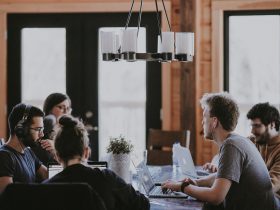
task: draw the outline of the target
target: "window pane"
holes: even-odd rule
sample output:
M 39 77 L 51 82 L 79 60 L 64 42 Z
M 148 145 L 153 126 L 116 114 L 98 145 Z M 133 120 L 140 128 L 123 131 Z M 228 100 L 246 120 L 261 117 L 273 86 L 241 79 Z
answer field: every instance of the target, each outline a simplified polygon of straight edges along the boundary
M 237 100 L 240 106 L 241 116 L 236 131 L 246 136 L 250 134 L 249 122 L 247 119 L 246 114 L 253 105 L 260 102 L 269 102 L 275 105 L 279 108 L 280 100 L 280 47 L 280 15 L 251 15 L 249 16 L 230 16 L 229 19 L 229 91 Z
M 101 51 L 99 46 L 99 68 L 98 72 L 99 78 L 98 90 L 99 116 L 99 158 L 103 158 L 106 153 L 106 148 L 109 143 L 109 136 L 118 137 L 120 134 L 131 140 L 134 146 L 134 152 L 139 152 L 138 156 L 145 150 L 146 144 L 146 84 L 146 61 L 128 62 L 124 61 L 114 62 L 106 62 L 102 61 Z M 146 50 L 146 32 L 145 28 L 140 28 L 138 40 L 138 51 L 145 52 Z M 100 28 L 99 33 L 100 35 L 100 31 L 117 31 L 122 28 Z
M 41 107 L 45 98 L 51 93 L 58 92 L 66 93 L 66 32 L 65 28 L 24 28 L 21 33 L 22 39 L 22 55 L 21 59 L 22 67 L 21 65 L 22 75 L 22 101 L 34 105 Z

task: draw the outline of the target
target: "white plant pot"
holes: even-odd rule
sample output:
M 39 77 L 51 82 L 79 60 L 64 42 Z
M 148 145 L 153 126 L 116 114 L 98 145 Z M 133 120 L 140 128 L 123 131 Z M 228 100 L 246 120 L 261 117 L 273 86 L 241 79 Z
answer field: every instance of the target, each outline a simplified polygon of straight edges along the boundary
M 130 183 L 130 170 L 129 172 L 130 164 L 130 154 L 111 154 L 110 160 L 109 163 L 109 168 L 113 171 L 119 176 L 123 179 L 124 179 L 126 183 Z

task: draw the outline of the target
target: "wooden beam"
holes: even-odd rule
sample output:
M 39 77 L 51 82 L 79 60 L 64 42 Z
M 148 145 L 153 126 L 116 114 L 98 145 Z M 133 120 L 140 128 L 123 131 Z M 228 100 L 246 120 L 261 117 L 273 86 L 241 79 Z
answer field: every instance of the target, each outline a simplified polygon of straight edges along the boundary
M 6 135 L 7 127 L 7 99 L 7 70 L 6 72 L 7 66 L 7 59 L 6 50 L 5 50 L 7 46 L 7 35 L 6 26 L 7 20 L 6 13 L 2 12 L 0 12 L 0 63 L 0 112 L 0 138 L 6 138 L 7 134 Z

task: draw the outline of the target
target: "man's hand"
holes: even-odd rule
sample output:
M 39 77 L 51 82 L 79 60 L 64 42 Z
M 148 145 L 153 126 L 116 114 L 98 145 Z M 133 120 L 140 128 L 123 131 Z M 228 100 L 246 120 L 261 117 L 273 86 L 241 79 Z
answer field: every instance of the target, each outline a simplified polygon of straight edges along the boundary
M 181 181 L 183 182 L 187 182 L 191 184 L 192 185 L 198 186 L 198 185 L 197 181 L 189 178 L 186 178 Z
M 169 180 L 167 181 L 161 185 L 161 186 L 163 190 L 166 189 L 171 189 L 169 190 L 180 192 L 181 190 L 181 186 L 182 182 L 172 181 L 173 180 Z
M 51 140 L 47 140 L 47 139 L 45 140 L 40 140 L 40 144 L 42 148 L 49 152 L 53 155 L 55 155 L 54 144 L 55 143 Z
M 203 170 L 205 170 L 211 173 L 213 173 L 217 172 L 217 168 L 218 169 L 216 165 L 211 163 L 207 163 L 203 165 Z

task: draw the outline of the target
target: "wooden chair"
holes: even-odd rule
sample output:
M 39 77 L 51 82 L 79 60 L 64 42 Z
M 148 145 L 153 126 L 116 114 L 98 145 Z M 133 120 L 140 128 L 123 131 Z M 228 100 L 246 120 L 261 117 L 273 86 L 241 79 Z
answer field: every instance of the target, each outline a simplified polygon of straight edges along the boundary
M 149 132 L 148 136 L 147 151 L 148 151 L 147 156 L 147 164 L 150 165 L 172 165 L 172 147 L 175 142 L 179 142 L 181 145 L 189 148 L 190 142 L 190 131 L 188 130 L 176 131 L 165 131 L 157 129 L 150 129 Z

